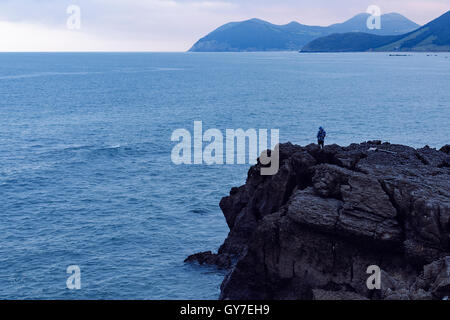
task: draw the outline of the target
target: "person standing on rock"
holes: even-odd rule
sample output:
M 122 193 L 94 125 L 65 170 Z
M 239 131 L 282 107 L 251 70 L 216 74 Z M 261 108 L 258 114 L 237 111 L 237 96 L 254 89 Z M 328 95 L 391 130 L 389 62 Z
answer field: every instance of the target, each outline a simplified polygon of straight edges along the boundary
M 321 149 L 325 148 L 324 147 L 324 142 L 326 135 L 326 131 L 322 128 L 324 127 L 320 127 L 318 132 L 317 134 L 318 144 Z

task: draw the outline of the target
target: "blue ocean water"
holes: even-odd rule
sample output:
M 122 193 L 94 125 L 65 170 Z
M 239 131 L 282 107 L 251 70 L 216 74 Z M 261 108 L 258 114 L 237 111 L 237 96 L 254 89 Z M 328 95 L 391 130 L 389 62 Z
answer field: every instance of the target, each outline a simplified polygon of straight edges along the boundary
M 227 235 L 228 230 L 218 205 L 230 188 L 244 183 L 248 165 L 211 166 L 175 166 L 169 157 L 174 144 L 169 140 L 174 129 L 185 128 L 192 132 L 194 120 L 202 120 L 204 129 L 249 128 L 280 129 L 280 140 L 303 144 L 313 143 L 318 125 L 324 126 L 328 133 L 327 143 L 346 144 L 374 139 L 420 147 L 426 145 L 438 148 L 450 141 L 450 54 L 415 54 L 405 57 L 393 57 L 383 53 L 337 54 L 259 53 L 81 53 L 77 54 L 23 53 L 0 53 L 0 299 L 217 299 L 224 272 L 182 263 L 185 257 L 195 252 L 217 249 Z M 70 265 L 80 265 L 82 290 L 68 290 L 66 268 Z

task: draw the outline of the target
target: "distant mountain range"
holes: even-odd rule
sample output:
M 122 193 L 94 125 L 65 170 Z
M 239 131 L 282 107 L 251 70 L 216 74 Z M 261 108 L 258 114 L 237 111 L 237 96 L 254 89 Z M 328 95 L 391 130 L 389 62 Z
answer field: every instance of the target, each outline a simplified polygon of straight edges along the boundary
M 369 30 L 366 25 L 369 14 L 362 13 L 342 23 L 334 24 L 327 27 L 303 25 L 294 21 L 285 25 L 275 25 L 265 21 L 257 19 L 253 19 L 240 22 L 234 22 L 223 25 L 195 43 L 189 51 L 198 52 L 229 52 L 252 51 L 297 51 L 303 48 L 304 45 L 318 38 L 337 33 L 360 32 L 366 32 L 373 35 L 399 35 L 407 33 L 416 29 L 420 26 L 403 16 L 397 13 L 392 13 L 381 15 L 382 27 L 380 30 Z
M 301 52 L 351 52 L 374 51 L 380 51 L 384 52 L 389 51 L 417 51 L 421 52 L 428 51 L 450 51 L 450 10 L 444 14 L 426 25 L 406 34 L 395 36 L 384 36 L 358 32 L 335 34 L 330 35 L 316 39 L 304 46 Z

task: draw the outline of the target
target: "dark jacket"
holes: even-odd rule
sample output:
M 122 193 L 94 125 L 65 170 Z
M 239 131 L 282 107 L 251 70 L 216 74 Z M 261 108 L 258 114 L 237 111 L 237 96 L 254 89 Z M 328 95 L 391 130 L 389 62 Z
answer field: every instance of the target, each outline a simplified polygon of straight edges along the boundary
M 321 127 L 319 130 L 318 135 L 317 133 L 317 137 L 318 141 L 324 141 L 324 140 L 326 136 L 326 131 Z

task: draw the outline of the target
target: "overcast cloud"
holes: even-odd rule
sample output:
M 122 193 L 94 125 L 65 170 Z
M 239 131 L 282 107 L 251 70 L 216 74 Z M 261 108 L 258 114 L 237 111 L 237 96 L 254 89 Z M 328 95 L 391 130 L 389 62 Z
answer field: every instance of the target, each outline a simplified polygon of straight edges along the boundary
M 450 10 L 450 0 L 343 0 L 337 1 L 327 0 L 304 1 L 300 0 L 116 0 L 2 0 L 0 4 L 0 51 L 185 51 L 198 39 L 219 26 L 230 21 L 238 21 L 256 17 L 278 24 L 283 24 L 293 21 L 313 25 L 327 25 L 346 20 L 354 15 L 365 11 L 369 5 L 378 5 L 383 13 L 398 12 L 418 23 L 423 24 Z M 78 5 L 81 10 L 81 30 L 69 30 L 66 25 L 68 17 L 66 10 L 69 5 Z

